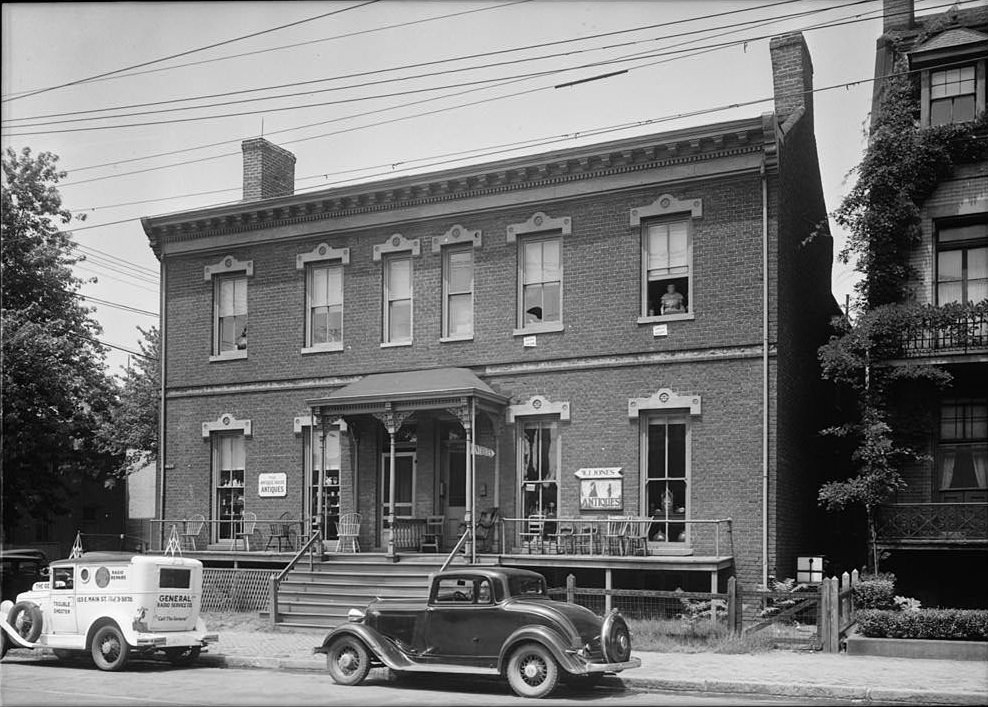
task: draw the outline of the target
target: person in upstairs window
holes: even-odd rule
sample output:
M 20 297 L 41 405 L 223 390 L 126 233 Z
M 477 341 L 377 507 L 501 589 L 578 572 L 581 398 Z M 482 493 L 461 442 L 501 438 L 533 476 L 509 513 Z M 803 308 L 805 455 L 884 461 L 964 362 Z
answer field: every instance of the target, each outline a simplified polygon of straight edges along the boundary
M 676 291 L 676 285 L 671 283 L 667 285 L 666 292 L 660 299 L 660 314 L 664 315 L 668 314 L 681 313 L 684 311 L 684 298 L 682 294 Z
M 237 340 L 237 350 L 243 350 L 247 349 L 247 326 L 245 326 Z

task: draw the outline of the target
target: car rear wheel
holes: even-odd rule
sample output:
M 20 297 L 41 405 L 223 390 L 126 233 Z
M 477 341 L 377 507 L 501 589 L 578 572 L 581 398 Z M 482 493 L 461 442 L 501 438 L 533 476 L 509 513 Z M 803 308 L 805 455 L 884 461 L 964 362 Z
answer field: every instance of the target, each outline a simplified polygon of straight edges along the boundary
M 612 610 L 604 620 L 601 631 L 601 641 L 604 654 L 606 660 L 613 663 L 622 663 L 628 661 L 631 655 L 631 641 L 630 632 L 624 619 L 616 610 Z
M 336 683 L 349 686 L 357 685 L 364 680 L 370 670 L 370 655 L 363 642 L 353 636 L 343 636 L 334 640 L 327 652 L 327 666 L 331 677 Z
M 105 671 L 118 671 L 123 669 L 129 661 L 129 654 L 130 648 L 119 629 L 114 625 L 106 625 L 97 630 L 94 636 L 91 649 L 93 660 L 98 668 Z
M 523 697 L 536 698 L 543 698 L 549 695 L 555 688 L 558 682 L 560 669 L 550 652 L 543 646 L 537 643 L 528 643 L 522 645 L 512 653 L 507 666 L 507 676 L 509 684 L 516 694 Z
M 9 625 L 13 627 L 20 637 L 29 642 L 35 642 L 40 637 L 43 627 L 43 617 L 40 608 L 31 602 L 23 601 L 15 604 L 9 612 L 7 620 Z
M 166 657 L 173 666 L 180 667 L 184 667 L 192 664 L 199 656 L 202 648 L 198 646 L 186 646 L 188 647 L 166 649 L 165 652 Z

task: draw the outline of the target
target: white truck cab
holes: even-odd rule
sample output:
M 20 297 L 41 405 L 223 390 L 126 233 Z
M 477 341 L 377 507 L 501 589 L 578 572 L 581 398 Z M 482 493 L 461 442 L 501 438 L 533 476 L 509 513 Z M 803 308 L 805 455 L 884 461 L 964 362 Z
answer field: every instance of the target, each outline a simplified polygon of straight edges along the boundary
M 196 659 L 207 644 L 218 640 L 217 634 L 210 634 L 199 616 L 202 596 L 203 567 L 199 560 L 167 555 L 140 555 L 112 552 L 90 552 L 78 557 L 51 562 L 48 581 L 35 582 L 31 590 L 17 595 L 15 602 L 6 599 L 0 606 L 0 657 L 11 647 L 52 649 L 57 657 L 66 658 L 82 651 L 89 651 L 98 668 L 109 671 L 122 670 L 133 654 L 150 654 L 161 650 L 174 665 L 187 665 Z

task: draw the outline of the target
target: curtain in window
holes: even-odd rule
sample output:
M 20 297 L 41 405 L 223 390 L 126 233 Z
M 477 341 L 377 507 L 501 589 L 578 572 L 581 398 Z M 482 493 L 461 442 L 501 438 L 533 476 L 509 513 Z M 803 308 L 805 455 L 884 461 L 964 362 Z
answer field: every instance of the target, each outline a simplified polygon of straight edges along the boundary
M 973 456 L 974 468 L 976 481 L 979 488 L 988 488 L 988 450 L 974 450 Z
M 943 460 L 941 472 L 941 489 L 950 489 L 953 479 L 953 474 L 956 456 L 954 451 L 944 451 L 942 458 Z

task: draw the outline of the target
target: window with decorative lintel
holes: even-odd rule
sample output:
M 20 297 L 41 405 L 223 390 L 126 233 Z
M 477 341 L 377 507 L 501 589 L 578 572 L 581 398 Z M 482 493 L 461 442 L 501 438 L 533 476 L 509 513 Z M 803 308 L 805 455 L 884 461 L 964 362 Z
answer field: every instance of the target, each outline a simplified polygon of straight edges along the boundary
M 334 248 L 322 242 L 311 251 L 296 255 L 296 269 L 305 271 L 306 312 L 305 323 L 305 341 L 301 354 L 343 350 L 343 267 L 349 263 L 349 248 Z
M 411 345 L 413 337 L 413 258 L 420 254 L 420 243 L 418 239 L 409 240 L 396 232 L 385 243 L 373 246 L 373 260 L 382 262 L 382 300 L 383 306 L 382 347 Z
M 537 212 L 525 222 L 512 224 L 507 227 L 507 243 L 518 243 L 517 312 L 517 327 L 513 332 L 514 336 L 563 331 L 563 276 L 562 239 L 571 233 L 571 217 L 552 218 L 541 212 Z
M 211 443 L 211 459 L 213 496 L 211 500 L 211 520 L 218 521 L 210 524 L 210 540 L 215 541 L 233 539 L 243 518 L 246 498 L 245 492 L 246 484 L 245 439 L 252 435 L 251 419 L 239 420 L 226 412 L 214 421 L 202 423 L 202 436 Z
M 248 305 L 247 288 L 248 278 L 253 275 L 253 260 L 241 261 L 232 256 L 226 256 L 214 265 L 204 266 L 204 280 L 213 284 L 213 337 L 211 361 L 219 361 L 247 358 L 247 323 Z
M 537 394 L 524 403 L 507 406 L 507 420 L 509 424 L 516 424 L 517 460 L 517 482 L 520 490 L 518 499 L 520 512 L 526 516 L 538 515 L 559 516 L 559 482 L 561 463 L 561 423 L 570 419 L 570 402 L 552 402 Z
M 481 247 L 481 231 L 466 229 L 459 225 L 454 225 L 443 235 L 432 240 L 432 252 L 442 254 L 443 293 L 442 308 L 442 325 L 441 342 L 473 339 L 474 325 L 473 307 L 474 303 L 474 249 Z

